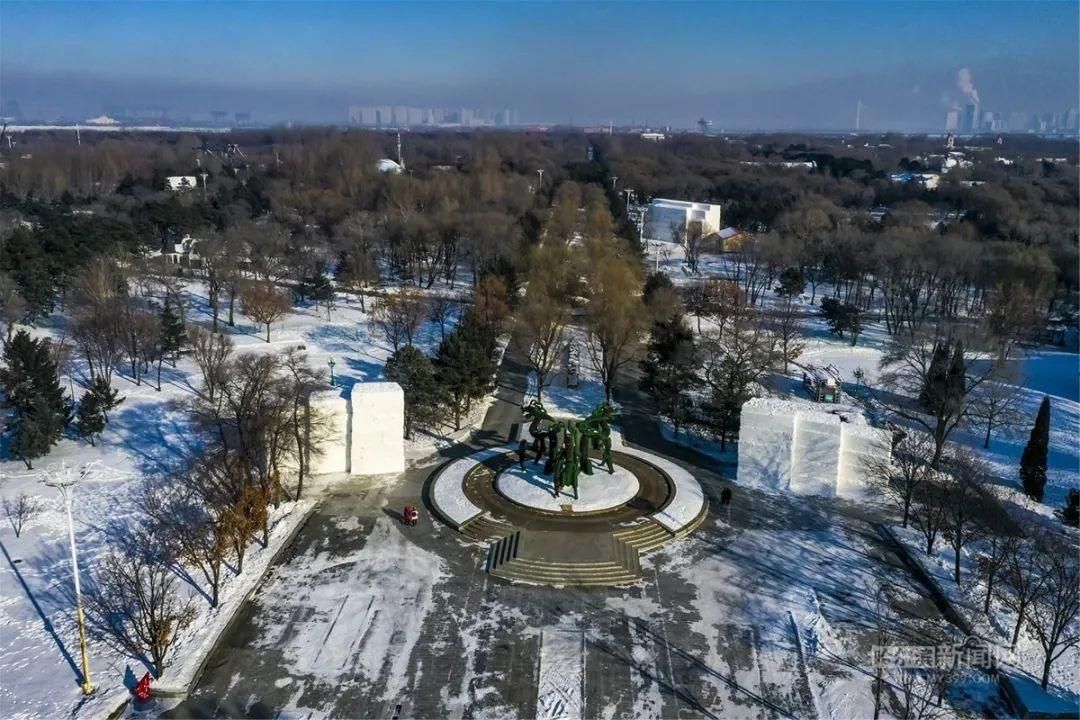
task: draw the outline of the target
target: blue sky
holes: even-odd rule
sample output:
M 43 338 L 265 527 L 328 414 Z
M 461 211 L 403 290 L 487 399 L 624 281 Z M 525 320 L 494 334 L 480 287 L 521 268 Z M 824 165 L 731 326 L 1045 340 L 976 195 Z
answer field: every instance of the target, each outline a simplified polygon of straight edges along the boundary
M 165 104 L 177 115 L 206 113 L 211 109 L 250 110 L 267 119 L 342 121 L 349 103 L 513 106 L 522 117 L 536 120 L 623 121 L 688 124 L 702 113 L 734 125 L 843 125 L 860 98 L 880 125 L 911 129 L 919 123 L 935 126 L 956 95 L 955 72 L 969 66 L 985 106 L 1001 110 L 1059 111 L 1077 104 L 1078 3 L 1011 2 L 496 3 L 151 2 L 137 3 L 27 3 L 4 1 L 0 6 L 0 99 L 16 99 L 27 113 L 99 113 L 107 105 Z

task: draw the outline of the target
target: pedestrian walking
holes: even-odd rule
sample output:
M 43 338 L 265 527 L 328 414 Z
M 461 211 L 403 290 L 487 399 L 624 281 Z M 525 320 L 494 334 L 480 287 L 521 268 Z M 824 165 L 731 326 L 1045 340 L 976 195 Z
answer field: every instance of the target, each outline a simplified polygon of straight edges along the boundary
M 730 487 L 725 487 L 721 494 L 721 506 L 729 506 L 732 498 L 732 491 Z

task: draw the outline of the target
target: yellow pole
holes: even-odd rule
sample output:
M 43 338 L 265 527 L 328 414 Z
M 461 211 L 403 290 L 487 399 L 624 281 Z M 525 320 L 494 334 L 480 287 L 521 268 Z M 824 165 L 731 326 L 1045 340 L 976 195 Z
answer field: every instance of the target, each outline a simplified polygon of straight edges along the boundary
M 94 690 L 90 680 L 90 676 L 87 644 L 86 639 L 84 614 L 81 605 L 81 601 L 77 605 L 77 615 L 81 657 L 81 661 L 83 680 L 81 687 L 84 694 L 87 695 L 92 694 Z

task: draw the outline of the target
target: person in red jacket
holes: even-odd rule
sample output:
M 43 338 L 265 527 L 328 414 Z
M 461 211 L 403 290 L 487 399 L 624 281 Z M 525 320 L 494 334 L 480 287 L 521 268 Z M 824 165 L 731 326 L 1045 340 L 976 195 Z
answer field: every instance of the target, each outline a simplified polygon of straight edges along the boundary
M 418 512 L 414 506 L 406 505 L 403 512 L 403 522 L 408 525 L 413 526 L 417 525 L 418 516 Z

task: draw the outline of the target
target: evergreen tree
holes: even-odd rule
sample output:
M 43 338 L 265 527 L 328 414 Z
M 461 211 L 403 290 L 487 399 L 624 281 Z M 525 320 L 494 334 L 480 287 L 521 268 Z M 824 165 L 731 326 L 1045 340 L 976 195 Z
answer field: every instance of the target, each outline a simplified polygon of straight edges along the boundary
M 781 274 L 779 280 L 779 284 L 775 289 L 776 294 L 782 297 L 790 298 L 800 294 L 804 291 L 806 283 L 802 270 L 798 267 L 787 267 Z
M 4 365 L 0 370 L 0 383 L 14 412 L 13 425 L 15 432 L 11 447 L 12 453 L 21 458 L 30 466 L 32 459 L 43 456 L 59 439 L 64 427 L 70 419 L 70 410 L 60 384 L 56 365 L 52 358 L 49 341 L 32 338 L 25 330 L 20 330 L 4 348 Z
M 45 398 L 39 395 L 32 402 L 29 411 L 17 413 L 15 424 L 15 431 L 10 448 L 12 454 L 23 460 L 28 469 L 33 469 L 32 461 L 47 454 L 60 437 L 63 429 L 65 418 L 55 413 Z
M 454 417 L 455 429 L 460 430 L 461 416 L 471 409 L 472 402 L 484 396 L 492 388 L 495 366 L 492 361 L 489 334 L 476 320 L 471 313 L 466 313 L 461 322 L 455 329 L 439 346 L 435 360 L 436 379 L 440 390 L 447 402 Z
M 94 402 L 99 409 L 105 422 L 108 422 L 108 413 L 120 405 L 125 398 L 119 396 L 118 390 L 114 389 L 108 381 L 103 376 L 95 376 L 90 385 L 83 399 L 84 403 L 89 395 L 93 395 L 95 399 Z
M 434 420 L 438 405 L 434 366 L 430 359 L 413 346 L 404 346 L 397 351 L 387 360 L 384 370 L 384 376 L 402 387 L 404 393 L 405 437 L 410 439 L 414 427 L 427 424 Z
M 934 414 L 937 408 L 941 407 L 949 393 L 950 353 L 950 345 L 946 342 L 940 342 L 935 345 L 929 366 L 924 376 L 923 385 L 919 398 L 919 403 L 926 412 Z
M 86 392 L 78 405 L 75 426 L 79 435 L 89 440 L 92 446 L 96 445 L 94 436 L 99 435 L 105 430 L 106 420 L 101 404 L 101 398 L 93 392 Z
M 1048 457 L 1050 418 L 1050 397 L 1045 395 L 1041 404 L 1028 442 L 1022 454 L 1020 461 L 1020 474 L 1024 491 L 1038 502 L 1042 502 L 1046 480 Z
M 671 421 L 677 433 L 689 418 L 692 405 L 689 395 L 689 390 L 697 379 L 697 356 L 693 333 L 681 315 L 676 315 L 666 320 L 654 323 L 651 334 L 646 357 L 641 363 L 643 374 L 640 384 L 641 389 L 652 397 L 661 413 Z
M 176 357 L 186 340 L 186 333 L 183 321 L 173 308 L 170 299 L 167 297 L 159 315 L 160 325 L 160 348 L 163 355 L 171 355 L 173 364 L 175 367 Z

